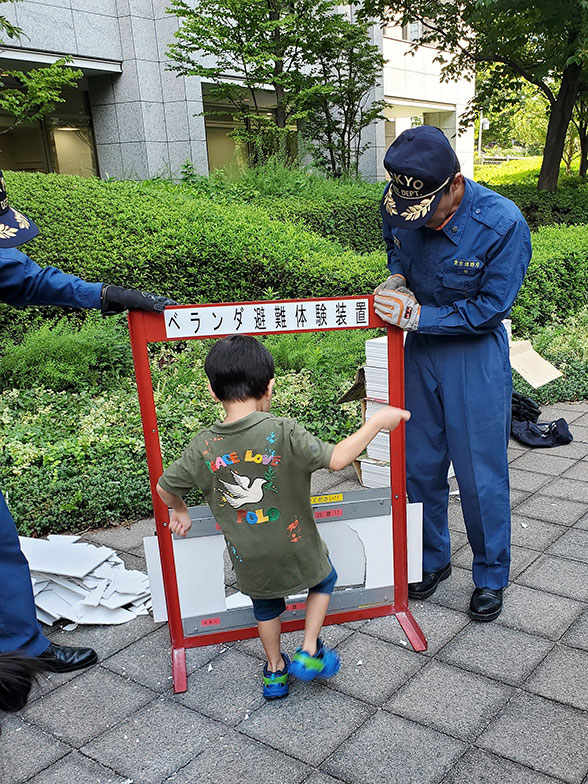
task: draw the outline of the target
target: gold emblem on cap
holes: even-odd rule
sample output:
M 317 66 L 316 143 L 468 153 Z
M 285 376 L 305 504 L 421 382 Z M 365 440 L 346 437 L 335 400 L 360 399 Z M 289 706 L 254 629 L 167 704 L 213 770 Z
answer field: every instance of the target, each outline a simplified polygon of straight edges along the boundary
M 434 195 L 429 198 L 425 198 L 418 204 L 412 205 L 405 211 L 401 215 L 405 220 L 410 221 L 418 220 L 429 212 L 435 197 Z
M 392 215 L 398 215 L 396 207 L 396 203 L 392 195 L 392 189 L 390 184 L 384 195 L 384 206 L 387 212 Z
M 19 229 L 30 229 L 30 223 L 26 217 L 19 212 L 13 208 L 12 210 L 19 227 Z
M 13 238 L 17 234 L 18 230 L 16 227 L 12 227 L 5 224 L 0 223 L 0 239 L 6 239 Z

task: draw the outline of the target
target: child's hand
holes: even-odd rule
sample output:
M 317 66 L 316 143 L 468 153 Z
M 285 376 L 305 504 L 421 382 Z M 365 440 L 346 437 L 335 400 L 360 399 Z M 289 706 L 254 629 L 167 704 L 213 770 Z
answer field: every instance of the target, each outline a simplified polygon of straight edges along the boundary
M 392 431 L 403 421 L 408 421 L 412 414 L 406 410 L 389 406 L 378 411 L 373 418 L 377 418 L 377 423 L 380 429 Z
M 177 512 L 179 511 L 172 510 L 170 516 L 170 529 L 172 533 L 182 536 L 186 536 L 191 527 L 191 521 L 188 510 Z

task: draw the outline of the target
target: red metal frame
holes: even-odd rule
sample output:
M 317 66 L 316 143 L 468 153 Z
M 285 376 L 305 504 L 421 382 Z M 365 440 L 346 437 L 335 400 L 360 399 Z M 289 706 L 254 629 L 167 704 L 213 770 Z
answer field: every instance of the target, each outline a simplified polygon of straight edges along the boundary
M 197 335 L 176 338 L 166 336 L 165 315 L 135 310 L 129 312 L 128 319 L 142 421 L 166 601 L 172 650 L 172 672 L 175 693 L 187 691 L 185 649 L 258 636 L 257 627 L 206 633 L 186 637 L 183 630 L 172 541 L 167 507 L 156 492 L 156 484 L 163 471 L 160 442 L 147 347 L 149 343 L 181 339 L 202 339 Z M 427 642 L 421 629 L 408 608 L 408 587 L 406 507 L 405 441 L 404 424 L 390 433 L 390 460 L 394 566 L 394 604 L 327 614 L 325 625 L 395 614 L 413 648 L 418 651 L 426 650 Z M 328 299 L 350 302 L 367 299 L 369 303 L 368 323 L 364 325 L 319 328 L 318 332 L 339 329 L 387 328 L 388 342 L 389 404 L 404 408 L 403 332 L 380 319 L 373 310 L 373 296 L 364 297 L 316 298 L 322 301 Z M 258 304 L 272 306 L 294 301 L 302 303 L 315 300 L 280 300 L 269 302 L 216 303 L 236 306 Z M 283 621 L 282 628 L 285 632 L 303 629 L 305 618 Z M 262 334 L 280 334 L 284 332 L 303 332 L 308 330 L 268 330 Z M 216 306 L 208 303 L 204 305 L 179 306 L 193 309 Z M 260 334 L 258 331 L 243 334 Z

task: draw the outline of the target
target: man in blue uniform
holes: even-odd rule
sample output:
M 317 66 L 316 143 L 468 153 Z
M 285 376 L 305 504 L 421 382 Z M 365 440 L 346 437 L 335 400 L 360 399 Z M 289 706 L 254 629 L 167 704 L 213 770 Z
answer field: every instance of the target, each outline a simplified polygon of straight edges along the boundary
M 52 267 L 41 268 L 26 255 L 18 250 L 18 246 L 34 238 L 39 230 L 29 218 L 9 205 L 4 179 L 0 170 L 0 300 L 14 306 L 35 305 L 58 305 L 77 308 L 100 308 L 105 316 L 118 313 L 130 307 L 161 312 L 166 305 L 176 304 L 171 300 L 151 294 L 100 283 L 90 283 Z M 20 548 L 15 523 L 0 492 L 0 653 L 18 652 L 26 656 L 39 657 L 42 668 L 58 672 L 66 672 L 83 668 L 95 663 L 98 659 L 95 651 L 89 648 L 77 648 L 54 645 L 44 636 L 37 621 L 28 564 Z
M 464 177 L 450 143 L 439 129 L 426 125 L 402 132 L 388 150 L 383 162 L 390 176 L 381 205 L 390 277 L 375 290 L 375 310 L 383 319 L 408 331 L 405 350 L 406 407 L 413 414 L 406 426 L 407 452 L 407 488 L 410 502 L 424 502 L 423 581 L 408 585 L 411 598 L 428 598 L 451 572 L 448 520 L 448 467 L 451 459 L 459 486 L 467 534 L 473 553 L 473 591 L 469 611 L 472 619 L 489 622 L 499 615 L 510 566 L 510 508 L 507 452 L 510 424 L 512 385 L 508 339 L 502 320 L 507 316 L 524 279 L 531 255 L 530 233 L 522 214 L 512 202 Z

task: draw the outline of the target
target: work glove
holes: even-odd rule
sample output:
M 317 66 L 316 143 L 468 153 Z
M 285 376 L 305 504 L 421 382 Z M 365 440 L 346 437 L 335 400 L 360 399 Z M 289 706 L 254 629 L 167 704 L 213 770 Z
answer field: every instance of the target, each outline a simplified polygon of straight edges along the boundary
M 101 311 L 103 316 L 116 314 L 128 309 L 137 309 L 157 312 L 162 313 L 165 307 L 179 304 L 167 297 L 158 295 L 148 292 L 143 292 L 132 289 L 127 289 L 117 286 L 104 284 L 102 288 L 101 297 Z
M 382 291 L 387 290 L 396 290 L 400 288 L 406 287 L 406 280 L 404 276 L 400 274 L 394 274 L 389 276 L 386 280 L 377 286 L 373 293 L 375 295 Z
M 421 307 L 414 295 L 411 291 L 404 287 L 401 287 L 394 290 L 389 290 L 385 289 L 376 294 L 374 299 L 375 303 L 374 307 L 376 314 L 385 321 L 407 331 L 413 331 L 418 329 Z

